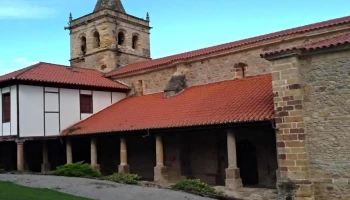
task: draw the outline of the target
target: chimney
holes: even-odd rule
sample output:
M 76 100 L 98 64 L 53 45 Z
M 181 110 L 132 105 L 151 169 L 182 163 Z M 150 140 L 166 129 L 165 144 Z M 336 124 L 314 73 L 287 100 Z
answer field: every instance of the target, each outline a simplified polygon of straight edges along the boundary
M 135 94 L 135 96 L 143 96 L 143 81 L 141 80 L 139 80 L 133 83 L 133 87 Z
M 184 74 L 177 72 L 175 72 L 172 76 L 165 89 L 164 90 L 164 97 L 168 98 L 171 97 L 175 96 L 182 91 L 186 89 L 187 85 L 186 81 L 186 77 Z

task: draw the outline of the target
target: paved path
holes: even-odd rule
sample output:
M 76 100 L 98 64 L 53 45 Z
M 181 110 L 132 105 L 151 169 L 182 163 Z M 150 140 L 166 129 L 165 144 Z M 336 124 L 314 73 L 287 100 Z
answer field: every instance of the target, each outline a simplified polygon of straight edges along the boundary
M 54 176 L 24 175 L 0 174 L 0 181 L 10 181 L 23 186 L 38 188 L 45 188 L 54 190 L 78 196 L 101 200 L 210 200 L 210 199 L 185 193 L 162 189 L 146 187 L 126 185 L 116 183 L 107 181 L 86 179 L 81 178 L 58 177 Z

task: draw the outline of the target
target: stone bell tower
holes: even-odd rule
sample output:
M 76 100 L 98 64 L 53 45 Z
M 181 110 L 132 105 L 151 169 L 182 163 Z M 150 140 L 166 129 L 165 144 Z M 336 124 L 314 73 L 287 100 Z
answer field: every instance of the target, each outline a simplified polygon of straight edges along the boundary
M 70 62 L 72 66 L 95 69 L 106 72 L 122 67 L 129 64 L 140 62 L 146 60 L 150 60 L 150 35 L 149 17 L 148 12 L 145 20 L 135 17 L 126 13 L 122 3 L 120 0 L 98 0 L 94 10 L 92 13 L 79 18 L 75 19 L 70 14 L 69 22 L 69 26 L 64 29 L 70 30 L 71 56 Z

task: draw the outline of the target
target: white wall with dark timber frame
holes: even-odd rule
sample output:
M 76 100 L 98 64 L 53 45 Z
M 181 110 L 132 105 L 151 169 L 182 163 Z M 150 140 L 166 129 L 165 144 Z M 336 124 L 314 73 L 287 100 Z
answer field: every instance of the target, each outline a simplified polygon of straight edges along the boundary
M 7 87 L 1 88 L 0 89 L 1 94 L 0 101 L 0 112 L 1 110 L 0 117 L 0 136 L 13 136 L 17 135 L 17 86 L 15 85 Z M 10 121 L 8 122 L 3 122 L 2 108 L 3 104 L 2 99 L 2 95 L 8 93 L 10 94 Z
M 39 86 L 19 85 L 18 97 L 19 101 L 18 105 L 19 109 L 19 137 L 33 137 L 54 136 L 58 136 L 61 131 L 80 121 L 85 119 L 126 97 L 126 93 L 87 90 L 71 89 L 47 87 Z M 17 94 L 16 90 L 17 86 L 6 88 L 3 93 L 10 91 L 11 93 L 11 123 L 1 124 L 2 135 L 13 135 L 17 134 Z M 80 108 L 80 95 L 82 94 L 91 95 L 92 101 L 92 113 L 81 113 Z M 1 99 L 0 101 L 0 107 L 2 104 Z

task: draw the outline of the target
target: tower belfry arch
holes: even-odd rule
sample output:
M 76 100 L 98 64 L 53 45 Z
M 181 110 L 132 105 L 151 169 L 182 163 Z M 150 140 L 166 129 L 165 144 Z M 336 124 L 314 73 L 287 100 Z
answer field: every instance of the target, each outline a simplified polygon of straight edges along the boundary
M 106 73 L 118 68 L 131 64 L 151 59 L 150 50 L 150 26 L 149 15 L 147 14 L 145 19 L 140 18 L 127 14 L 121 1 L 122 0 L 98 0 L 92 13 L 76 19 L 73 19 L 71 14 L 69 20 L 69 25 L 66 29 L 70 30 L 71 52 L 70 62 L 72 66 L 95 69 L 99 70 Z M 84 35 L 86 39 L 86 44 L 83 52 L 82 50 L 81 43 L 81 35 Z M 137 48 L 135 48 L 135 41 L 133 41 L 133 36 L 138 35 Z M 123 35 L 123 42 L 118 41 L 121 32 Z

